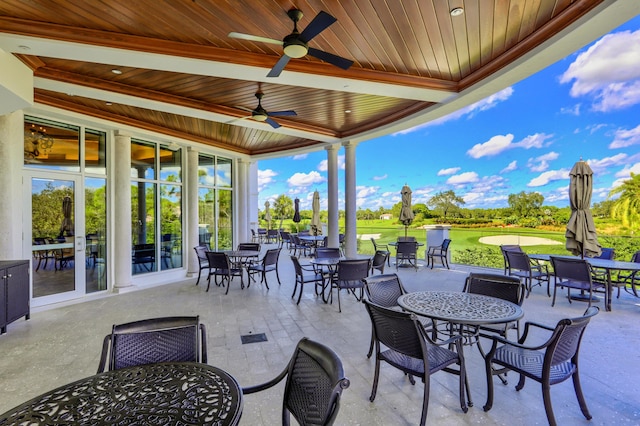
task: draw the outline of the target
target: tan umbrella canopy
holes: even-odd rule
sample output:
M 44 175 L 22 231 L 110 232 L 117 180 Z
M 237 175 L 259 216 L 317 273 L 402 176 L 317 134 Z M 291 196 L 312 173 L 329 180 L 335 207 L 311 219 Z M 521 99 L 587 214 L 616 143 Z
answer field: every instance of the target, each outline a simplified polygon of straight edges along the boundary
M 271 229 L 271 218 L 272 220 L 270 213 L 270 205 L 269 201 L 266 201 L 264 206 L 265 208 L 265 213 L 264 218 L 266 222 L 267 220 L 268 226 L 267 230 L 268 229 Z
M 566 248 L 575 255 L 591 257 L 599 256 L 601 253 L 601 247 L 598 241 L 595 226 L 590 208 L 593 186 L 592 178 L 593 172 L 589 165 L 580 159 L 573 167 L 570 173 L 569 200 L 572 212 L 566 228 Z
M 407 235 L 407 227 L 413 222 L 414 216 L 411 205 L 412 202 L 411 197 L 412 192 L 410 188 L 406 184 L 401 191 L 402 200 L 402 204 L 399 221 L 405 225 L 405 238 Z
M 74 227 L 73 222 L 71 218 L 72 214 L 72 200 L 70 196 L 66 196 L 63 198 L 62 205 L 63 219 L 60 230 L 60 237 L 64 236 L 65 232 L 68 235 L 73 235 L 74 231 Z
M 312 208 L 312 218 L 311 225 L 315 230 L 315 235 L 321 235 L 322 233 L 320 217 L 320 196 L 318 191 L 316 190 L 313 195 Z

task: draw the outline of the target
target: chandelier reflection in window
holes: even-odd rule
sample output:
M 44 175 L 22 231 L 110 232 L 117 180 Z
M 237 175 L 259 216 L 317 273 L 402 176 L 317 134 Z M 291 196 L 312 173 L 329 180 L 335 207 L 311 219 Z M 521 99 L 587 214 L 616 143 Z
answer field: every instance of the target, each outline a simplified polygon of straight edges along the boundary
M 46 133 L 46 128 L 32 124 L 31 127 L 25 131 L 24 138 L 25 138 L 24 153 L 25 158 L 35 159 L 41 155 L 47 155 L 51 150 L 54 143 L 54 139 Z

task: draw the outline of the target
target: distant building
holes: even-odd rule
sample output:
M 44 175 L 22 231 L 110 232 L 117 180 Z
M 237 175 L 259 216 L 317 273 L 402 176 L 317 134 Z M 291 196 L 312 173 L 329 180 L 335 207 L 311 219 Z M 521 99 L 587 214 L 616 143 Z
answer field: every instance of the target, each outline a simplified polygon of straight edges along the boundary
M 382 214 L 379 219 L 382 220 L 391 220 L 393 218 L 392 214 Z

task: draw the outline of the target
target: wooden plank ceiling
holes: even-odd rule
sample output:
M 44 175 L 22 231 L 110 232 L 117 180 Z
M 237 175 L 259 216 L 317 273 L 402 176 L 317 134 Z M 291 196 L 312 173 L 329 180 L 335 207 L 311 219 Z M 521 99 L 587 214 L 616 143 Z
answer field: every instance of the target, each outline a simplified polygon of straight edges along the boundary
M 3 0 L 0 4 L 0 34 L 15 38 L 15 46 L 6 41 L 3 45 L 33 69 L 36 79 L 35 102 L 250 155 L 271 153 L 344 140 L 401 120 L 473 85 L 530 51 L 601 3 L 596 0 L 416 0 L 401 1 L 373 0 L 344 1 L 328 0 L 185 0 L 177 1 L 139 0 Z M 265 77 L 283 53 L 280 45 L 228 37 L 231 31 L 280 40 L 291 32 L 294 25 L 285 12 L 296 7 L 304 13 L 298 27 L 302 31 L 321 10 L 333 15 L 338 20 L 310 41 L 309 46 L 355 61 L 347 71 L 310 56 L 291 60 L 279 77 Z M 297 116 L 273 117 L 282 127 L 278 129 L 246 118 L 257 104 L 256 91 L 264 93 L 262 105 L 268 111 L 295 110 Z M 458 17 L 449 12 L 459 6 L 465 11 Z

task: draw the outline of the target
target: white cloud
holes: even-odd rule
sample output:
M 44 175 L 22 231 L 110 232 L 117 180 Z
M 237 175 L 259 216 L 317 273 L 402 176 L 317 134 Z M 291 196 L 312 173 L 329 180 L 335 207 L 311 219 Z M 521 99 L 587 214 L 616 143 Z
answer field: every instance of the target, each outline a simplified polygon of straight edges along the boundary
M 546 185 L 551 182 L 558 180 L 569 179 L 569 169 L 561 169 L 559 170 L 547 171 L 542 173 L 537 177 L 531 180 L 527 185 L 529 187 L 537 187 Z
M 614 175 L 616 176 L 614 177 L 627 179 L 630 178 L 630 173 L 639 174 L 640 174 L 640 162 L 636 163 L 631 166 L 626 166 L 621 170 Z
M 546 171 L 549 167 L 549 161 L 553 161 L 559 157 L 558 153 L 552 151 L 548 153 L 538 157 L 530 158 L 527 163 L 527 167 L 533 172 L 542 172 Z
M 461 168 L 459 167 L 451 167 L 453 168 L 442 169 L 437 172 L 437 176 L 443 176 L 452 175 L 458 172 Z
M 312 170 L 309 174 L 301 173 L 296 173 L 290 177 L 287 181 L 290 186 L 295 187 L 307 187 L 312 185 L 321 183 L 327 180 L 317 172 Z
M 303 160 L 307 158 L 308 156 L 308 154 L 304 153 L 306 154 L 301 154 L 295 155 L 291 158 L 294 160 Z
M 621 153 L 614 156 L 602 158 L 603 159 L 590 159 L 586 160 L 595 175 L 608 173 L 609 168 L 621 165 L 626 163 L 627 159 L 627 154 Z
M 578 56 L 561 77 L 561 83 L 567 83 L 572 82 L 570 93 L 572 97 L 588 96 L 593 99 L 593 110 L 606 112 L 625 108 L 640 103 L 640 29 L 633 32 L 629 31 L 607 34 Z
M 387 179 L 389 175 L 385 174 L 380 176 L 375 176 L 372 178 L 374 181 L 378 181 Z
M 460 109 L 450 114 L 432 121 L 401 131 L 394 133 L 393 135 L 405 134 L 417 131 L 428 127 L 445 123 L 449 121 L 456 120 L 464 116 L 469 116 L 466 118 L 473 118 L 477 113 L 488 110 L 496 106 L 500 103 L 505 101 L 511 97 L 513 93 L 513 87 L 508 87 L 484 99 L 466 107 Z
M 630 130 L 624 129 L 620 129 L 616 130 L 614 135 L 614 139 L 609 145 L 609 149 L 623 148 L 634 145 L 640 145 L 640 124 L 638 126 Z
M 510 163 L 503 169 L 500 172 L 500 174 L 507 173 L 513 171 L 517 169 L 517 160 L 515 160 Z
M 320 162 L 317 167 L 317 170 L 324 172 L 328 171 L 328 160 L 325 159 Z M 339 155 L 337 159 L 338 164 L 338 168 L 342 170 L 345 170 L 345 156 L 343 155 Z
M 467 172 L 452 176 L 446 181 L 447 184 L 454 185 L 463 185 L 476 182 L 479 180 L 478 174 L 475 172 Z
M 258 190 L 261 191 L 267 186 L 275 181 L 274 177 L 279 174 L 269 168 L 265 170 L 258 170 Z
M 572 107 L 562 107 L 560 110 L 561 113 L 571 115 L 580 116 L 580 112 L 581 104 L 579 103 L 577 104 L 576 104 Z
M 530 135 L 518 142 L 513 142 L 514 134 L 500 135 L 493 136 L 489 141 L 474 145 L 471 149 L 467 151 L 467 154 L 476 159 L 487 156 L 495 156 L 507 150 L 515 148 L 522 148 L 526 149 L 535 148 L 541 148 L 545 146 L 547 139 L 553 137 L 553 135 L 541 133 Z
M 365 205 L 365 204 L 371 197 L 376 195 L 380 187 L 370 186 L 356 186 L 356 205 L 360 207 Z

